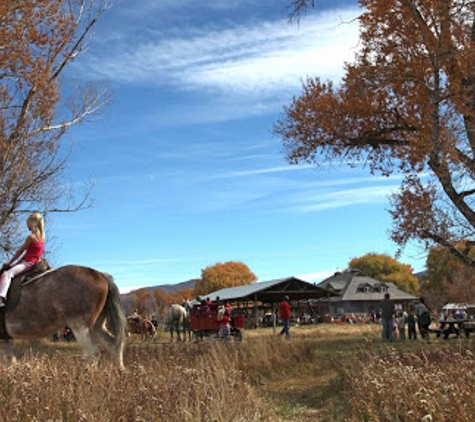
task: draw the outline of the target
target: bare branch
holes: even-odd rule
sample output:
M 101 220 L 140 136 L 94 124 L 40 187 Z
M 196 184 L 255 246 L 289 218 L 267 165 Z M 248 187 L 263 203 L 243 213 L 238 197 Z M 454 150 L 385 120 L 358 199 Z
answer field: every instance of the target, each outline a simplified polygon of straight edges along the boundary
M 82 195 L 79 201 L 73 200 L 66 184 L 61 181 L 69 156 L 64 154 L 63 137 L 72 126 L 92 119 L 108 101 L 108 91 L 104 87 L 90 84 L 65 90 L 60 84 L 65 82 L 60 76 L 70 61 L 84 51 L 84 47 L 98 21 L 111 5 L 110 0 L 51 0 L 40 7 L 34 2 L 12 2 L 11 7 L 0 8 L 0 38 L 2 42 L 0 49 L 0 162 L 0 251 L 14 244 L 15 227 L 18 222 L 18 215 L 31 210 L 42 210 L 45 214 L 49 212 L 73 212 L 88 208 L 92 205 L 91 190 Z M 63 92 L 72 92 L 67 98 Z M 71 202 L 66 202 L 68 196 Z

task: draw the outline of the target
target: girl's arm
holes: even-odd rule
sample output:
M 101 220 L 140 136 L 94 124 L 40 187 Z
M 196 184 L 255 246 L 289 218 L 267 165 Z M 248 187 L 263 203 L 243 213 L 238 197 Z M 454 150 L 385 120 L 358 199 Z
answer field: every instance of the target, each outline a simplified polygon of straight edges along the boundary
M 32 234 L 27 237 L 27 238 L 24 243 L 17 251 L 14 255 L 11 260 L 6 263 L 7 266 L 10 267 L 17 264 L 19 262 L 14 262 L 19 259 L 26 250 L 28 248 L 29 244 L 35 241 L 35 238 L 33 234 Z

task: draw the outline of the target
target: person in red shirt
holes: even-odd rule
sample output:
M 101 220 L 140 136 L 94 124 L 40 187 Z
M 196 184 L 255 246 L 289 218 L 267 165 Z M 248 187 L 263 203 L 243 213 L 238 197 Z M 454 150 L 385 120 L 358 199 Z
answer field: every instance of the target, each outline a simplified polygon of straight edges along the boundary
M 219 332 L 220 336 L 223 341 L 228 341 L 230 337 L 230 316 L 226 310 L 225 312 L 221 319 L 220 324 Z
M 291 310 L 289 302 L 289 297 L 285 295 L 279 307 L 280 309 L 280 316 L 282 323 L 283 327 L 280 333 L 280 335 L 284 335 L 285 334 L 287 339 L 290 339 L 290 332 L 289 334 L 290 324 Z
M 5 306 L 5 299 L 13 277 L 26 271 L 41 258 L 44 250 L 45 233 L 44 232 L 44 224 L 42 216 L 38 213 L 31 213 L 27 219 L 27 226 L 31 233 L 26 239 L 24 243 L 14 255 L 11 260 L 4 264 L 2 268 L 3 271 L 0 277 L 0 307 Z
M 228 341 L 230 337 L 230 330 L 231 312 L 228 307 L 224 305 L 220 305 L 218 309 L 217 319 L 219 323 L 219 331 L 218 333 L 220 338 L 224 341 Z
M 224 306 L 229 315 L 231 315 L 233 308 L 229 302 L 229 301 L 226 300 Z

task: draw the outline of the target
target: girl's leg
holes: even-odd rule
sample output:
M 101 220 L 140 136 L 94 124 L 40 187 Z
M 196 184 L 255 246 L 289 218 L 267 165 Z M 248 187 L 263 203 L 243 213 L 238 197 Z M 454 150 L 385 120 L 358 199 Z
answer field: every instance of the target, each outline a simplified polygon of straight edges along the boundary
M 13 277 L 27 270 L 30 266 L 32 265 L 26 262 L 22 262 L 12 267 L 8 270 L 3 272 L 0 278 L 0 298 L 5 299 Z M 5 304 L 0 304 L 1 307 Z

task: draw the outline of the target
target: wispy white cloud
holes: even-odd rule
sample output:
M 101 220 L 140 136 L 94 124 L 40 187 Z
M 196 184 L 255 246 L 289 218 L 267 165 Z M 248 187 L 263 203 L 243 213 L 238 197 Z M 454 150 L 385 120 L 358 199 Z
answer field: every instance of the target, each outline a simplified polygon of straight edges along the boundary
M 322 211 L 332 209 L 348 207 L 365 204 L 383 203 L 387 202 L 389 196 L 398 189 L 399 185 L 381 185 L 340 190 L 332 190 L 328 192 L 312 192 L 308 191 L 295 197 L 292 205 L 287 209 L 296 212 L 301 212 L 305 213 Z
M 144 41 L 145 37 L 131 37 L 125 44 L 123 39 L 116 45 L 113 40 L 109 40 L 108 51 L 94 55 L 93 48 L 81 61 L 82 70 L 95 77 L 131 84 L 148 85 L 172 85 L 182 90 L 206 90 L 213 92 L 240 95 L 273 95 L 277 92 L 293 90 L 300 85 L 301 78 L 307 75 L 319 75 L 325 78 L 339 78 L 342 74 L 343 61 L 352 60 L 358 37 L 358 27 L 356 22 L 348 23 L 359 12 L 354 7 L 310 16 L 298 26 L 289 24 L 285 19 L 257 23 L 253 21 L 246 24 L 222 29 L 198 28 L 180 29 L 179 36 L 172 32 L 161 32 L 156 39 Z
M 223 11 L 231 11 L 242 6 L 242 0 L 202 0 L 197 4 L 196 0 L 143 0 L 139 2 L 130 2 L 130 0 L 116 0 L 114 3 L 121 8 L 124 19 L 129 20 L 135 18 L 139 18 L 142 20 L 147 17 L 154 17 L 166 14 L 169 16 L 176 12 L 182 14 L 192 10 L 196 13 L 210 10 Z
M 310 164 L 306 164 L 304 165 L 291 165 L 267 167 L 239 171 L 239 170 L 213 174 L 212 177 L 217 179 L 224 178 L 236 178 L 260 175 L 271 174 L 286 173 L 286 172 L 315 170 L 315 166 Z M 398 174 L 388 176 L 376 176 L 352 177 L 336 179 L 321 180 L 313 183 L 314 186 L 327 186 L 350 185 L 359 184 L 368 182 L 375 183 L 379 182 L 382 183 L 400 181 L 403 176 Z
M 250 170 L 232 171 L 224 173 L 218 173 L 209 176 L 215 179 L 228 178 L 236 178 L 259 175 L 268 174 L 282 173 L 292 171 L 299 171 L 311 168 L 313 167 L 309 165 L 295 166 L 286 165 L 288 166 L 281 166 L 265 168 L 253 169 Z
M 389 196 L 399 188 L 400 177 L 354 177 L 327 179 L 321 179 L 315 174 L 309 174 L 309 178 L 302 174 L 298 174 L 288 177 L 287 167 L 272 167 L 246 171 L 235 171 L 212 174 L 187 176 L 188 183 L 183 186 L 183 191 L 175 197 L 175 205 L 179 203 L 180 212 L 188 214 L 216 212 L 220 211 L 253 210 L 258 213 L 273 213 L 277 212 L 296 213 L 313 213 L 331 209 L 344 208 L 366 204 L 387 204 Z M 186 206 L 191 200 L 193 207 Z M 293 170 L 299 170 L 298 166 Z

